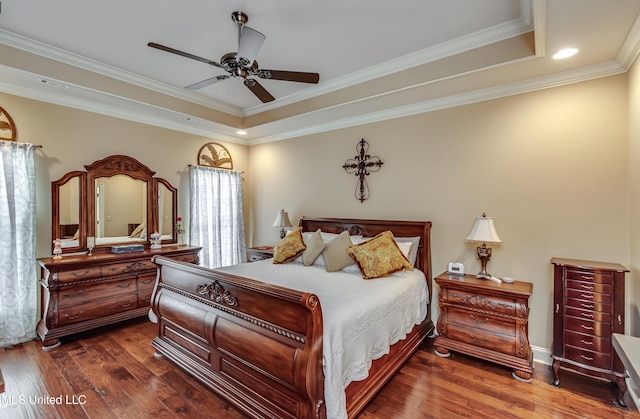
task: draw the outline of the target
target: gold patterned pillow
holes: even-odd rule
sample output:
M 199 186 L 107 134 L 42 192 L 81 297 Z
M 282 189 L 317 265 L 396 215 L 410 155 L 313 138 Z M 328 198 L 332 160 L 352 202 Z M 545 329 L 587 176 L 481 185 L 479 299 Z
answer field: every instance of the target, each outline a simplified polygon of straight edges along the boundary
M 355 261 L 359 267 L 364 279 L 369 279 L 387 276 L 392 273 L 406 269 L 409 270 L 413 268 L 399 248 L 394 239 L 393 235 L 390 231 L 386 231 L 379 234 L 370 240 L 362 243 L 350 246 L 347 250 L 349 254 Z
M 299 228 L 287 234 L 280 242 L 278 242 L 274 248 L 273 264 L 283 264 L 292 261 L 302 253 L 306 248 L 302 236 L 302 229 Z

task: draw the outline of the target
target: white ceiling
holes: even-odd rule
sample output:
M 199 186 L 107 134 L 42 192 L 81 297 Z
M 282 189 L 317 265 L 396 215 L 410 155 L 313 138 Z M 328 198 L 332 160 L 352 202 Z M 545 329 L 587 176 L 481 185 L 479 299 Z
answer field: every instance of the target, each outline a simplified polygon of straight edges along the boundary
M 81 0 L 0 0 L 0 91 L 215 138 L 247 144 L 266 142 L 417 113 L 625 72 L 640 51 L 640 0 L 394 0 L 255 1 L 251 0 L 212 1 L 198 0 L 112 0 L 104 3 Z M 225 72 L 213 66 L 147 47 L 147 42 L 155 42 L 219 62 L 224 53 L 237 51 L 237 30 L 230 16 L 236 9 L 249 15 L 249 26 L 267 35 L 257 58 L 261 68 L 320 73 L 318 85 L 259 79 L 261 83 L 277 100 L 263 105 L 238 79 L 225 80 L 195 92 L 182 87 Z M 550 56 L 558 49 L 568 46 L 580 48 L 579 55 L 564 61 L 553 61 Z M 234 132 L 244 127 L 249 133 L 244 138 Z

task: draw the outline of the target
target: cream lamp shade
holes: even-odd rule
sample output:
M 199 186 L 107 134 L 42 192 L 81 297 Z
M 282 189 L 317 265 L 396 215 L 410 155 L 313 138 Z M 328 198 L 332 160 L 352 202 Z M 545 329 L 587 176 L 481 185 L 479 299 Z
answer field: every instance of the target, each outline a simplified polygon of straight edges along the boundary
M 492 218 L 483 213 L 481 217 L 477 217 L 470 233 L 467 237 L 465 241 L 480 243 L 483 245 L 477 247 L 477 255 L 481 262 L 481 271 L 475 276 L 479 278 L 491 278 L 491 276 L 486 269 L 487 263 L 491 256 L 491 249 L 486 246 L 487 243 L 501 243 L 502 241 L 498 235 Z
M 281 240 L 286 235 L 285 228 L 286 227 L 292 227 L 292 225 L 289 219 L 288 213 L 282 209 L 281 211 L 277 213 L 275 220 L 272 226 L 275 227 L 280 227 L 281 229 L 280 234 Z
M 489 217 L 488 218 L 484 213 L 482 217 L 477 217 L 470 233 L 467 237 L 466 241 L 482 243 L 501 243 L 502 241 L 499 236 L 494 225 L 493 218 Z

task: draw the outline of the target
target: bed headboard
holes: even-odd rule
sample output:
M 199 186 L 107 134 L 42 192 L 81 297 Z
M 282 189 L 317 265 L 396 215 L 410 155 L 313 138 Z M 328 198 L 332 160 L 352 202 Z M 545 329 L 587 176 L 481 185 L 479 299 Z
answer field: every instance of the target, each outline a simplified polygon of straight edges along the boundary
M 303 231 L 309 232 L 319 230 L 330 233 L 340 233 L 345 230 L 349 231 L 349 235 L 360 235 L 366 237 L 372 237 L 380 233 L 388 230 L 392 232 L 395 237 L 420 237 L 420 241 L 416 266 L 426 274 L 430 296 L 432 291 L 431 282 L 432 277 L 431 264 L 430 237 L 431 221 L 425 221 L 379 220 L 355 219 L 333 218 L 300 217 L 299 225 Z

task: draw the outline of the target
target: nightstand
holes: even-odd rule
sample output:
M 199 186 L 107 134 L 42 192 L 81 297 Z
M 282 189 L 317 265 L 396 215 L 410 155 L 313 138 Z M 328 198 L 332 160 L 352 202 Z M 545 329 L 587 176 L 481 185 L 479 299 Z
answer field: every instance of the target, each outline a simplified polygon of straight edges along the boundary
M 533 359 L 528 337 L 528 319 L 529 311 L 528 300 L 532 292 L 533 284 L 519 281 L 499 284 L 489 280 L 479 279 L 472 275 L 452 275 L 444 273 L 434 279 L 440 287 L 439 300 L 440 313 L 437 324 L 438 336 L 434 343 L 436 355 L 449 356 L 451 350 L 455 351 L 513 368 L 513 377 L 520 381 L 531 382 L 533 369 Z
M 256 247 L 246 248 L 247 256 L 247 262 L 253 262 L 261 260 L 268 259 L 273 257 L 273 246 L 260 246 Z

